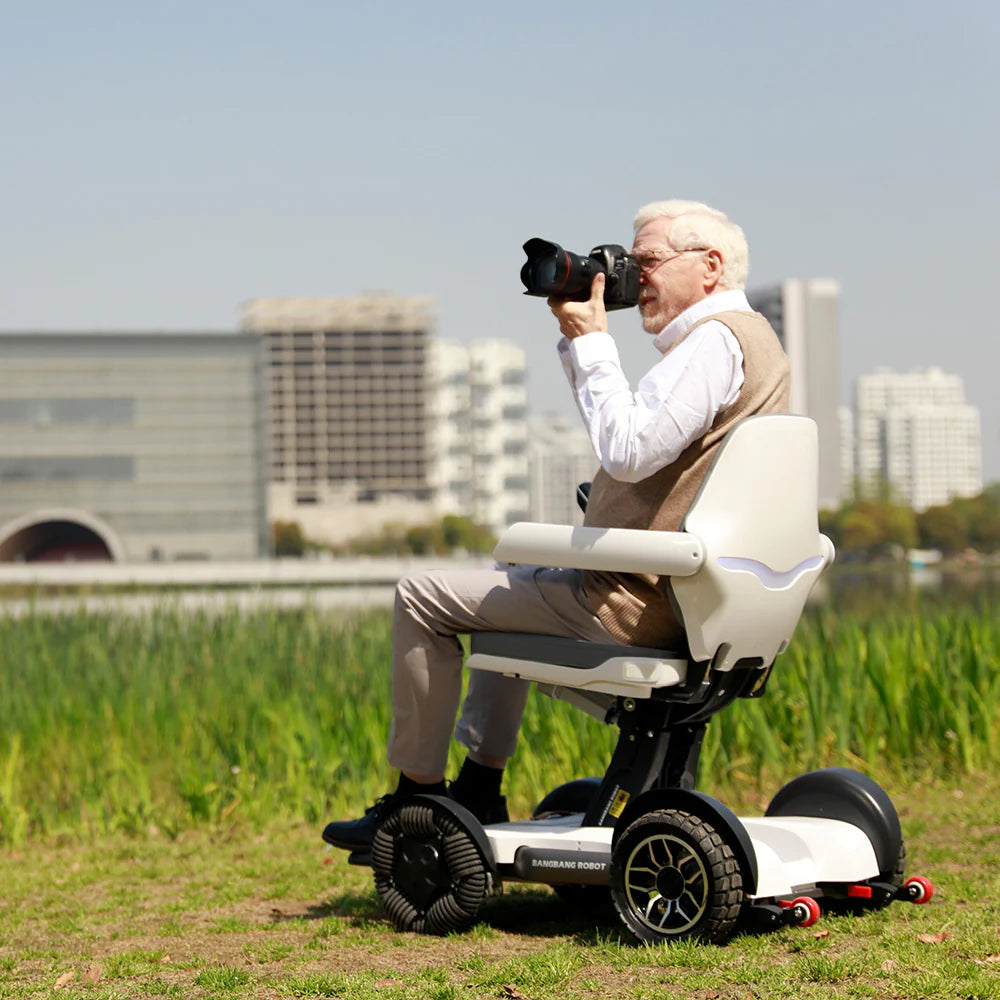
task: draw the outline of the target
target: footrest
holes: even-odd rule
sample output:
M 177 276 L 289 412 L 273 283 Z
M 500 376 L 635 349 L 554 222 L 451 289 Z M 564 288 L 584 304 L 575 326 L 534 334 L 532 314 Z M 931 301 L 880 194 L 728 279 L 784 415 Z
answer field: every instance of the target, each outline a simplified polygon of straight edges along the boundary
M 649 697 L 653 689 L 681 685 L 686 681 L 688 660 L 683 652 L 613 644 L 594 643 L 576 639 L 520 633 L 478 632 L 471 635 L 472 653 L 467 662 L 470 668 L 488 670 L 539 682 L 623 696 Z

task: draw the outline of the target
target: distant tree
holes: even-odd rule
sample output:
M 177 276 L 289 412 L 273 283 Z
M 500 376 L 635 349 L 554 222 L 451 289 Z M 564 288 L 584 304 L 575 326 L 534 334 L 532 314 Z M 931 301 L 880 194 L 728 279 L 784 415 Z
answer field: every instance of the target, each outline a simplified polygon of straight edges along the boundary
M 974 533 L 969 541 L 983 552 L 995 552 L 1000 551 L 1000 503 L 995 508 L 987 512 L 983 518 L 975 524 Z
M 838 520 L 838 546 L 847 552 L 866 553 L 881 545 L 883 538 L 878 520 L 868 503 L 863 502 L 842 512 Z
M 874 558 L 889 551 L 917 547 L 938 549 L 950 556 L 971 547 L 981 552 L 1000 552 L 1000 483 L 994 483 L 977 496 L 969 498 L 955 498 L 948 503 L 931 507 L 918 514 L 898 500 L 892 487 L 883 481 L 864 485 L 856 481 L 850 497 L 839 509 L 819 511 L 820 527 L 833 541 L 838 551 Z
M 948 554 L 953 554 L 965 548 L 969 542 L 965 522 L 958 509 L 954 504 L 932 506 L 921 512 L 917 517 L 921 545 L 925 548 L 939 549 Z
M 822 511 L 820 522 L 822 530 L 830 536 L 839 551 L 869 557 L 913 547 L 918 537 L 913 510 L 887 498 L 875 499 L 856 497 L 836 511 Z
M 456 515 L 446 515 L 442 518 L 441 525 L 444 543 L 449 551 L 459 549 L 472 553 L 486 553 L 491 551 L 496 543 L 495 537 L 487 527 L 476 523 L 467 518 Z
M 383 526 L 382 530 L 376 534 L 361 536 L 351 540 L 335 550 L 343 554 L 384 555 L 404 555 L 411 551 L 406 541 L 407 527 L 396 523 L 390 523 Z
M 1000 484 L 994 484 L 978 496 L 967 499 L 958 499 L 953 502 L 962 517 L 965 524 L 968 544 L 981 552 L 993 552 L 1000 549 Z
M 418 525 L 410 528 L 406 531 L 404 538 L 408 551 L 417 555 L 428 555 L 440 551 L 440 532 L 435 525 Z
M 914 512 L 910 507 L 891 502 L 881 505 L 881 514 L 886 543 L 906 549 L 912 548 L 917 544 L 918 534 L 916 519 Z
M 307 549 L 307 543 L 300 525 L 296 522 L 284 521 L 275 521 L 272 525 L 272 534 L 274 551 L 276 556 L 284 556 L 301 557 Z
M 393 555 L 446 555 L 456 551 L 475 553 L 486 553 L 492 550 L 496 540 L 489 529 L 466 518 L 455 515 L 446 515 L 440 521 L 414 525 L 387 524 L 379 533 L 355 539 L 337 550 L 348 554 Z

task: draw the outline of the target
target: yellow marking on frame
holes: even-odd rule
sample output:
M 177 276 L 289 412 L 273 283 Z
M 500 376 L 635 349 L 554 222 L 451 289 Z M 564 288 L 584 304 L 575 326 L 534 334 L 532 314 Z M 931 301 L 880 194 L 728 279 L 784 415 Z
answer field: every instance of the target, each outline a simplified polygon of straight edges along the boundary
M 620 817 L 630 798 L 630 794 L 623 789 L 619 789 L 608 811 L 610 815 L 616 818 Z

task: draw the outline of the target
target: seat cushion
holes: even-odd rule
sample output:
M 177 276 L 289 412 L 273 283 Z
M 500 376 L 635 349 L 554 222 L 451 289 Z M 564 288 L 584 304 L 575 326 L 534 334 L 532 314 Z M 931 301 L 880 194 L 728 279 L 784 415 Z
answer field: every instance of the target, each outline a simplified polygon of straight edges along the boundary
M 608 643 L 596 643 L 590 641 L 525 633 L 501 632 L 477 632 L 471 634 L 471 651 L 475 653 L 583 669 L 593 669 L 613 658 L 626 657 L 670 660 L 687 659 L 687 649 L 665 650 Z

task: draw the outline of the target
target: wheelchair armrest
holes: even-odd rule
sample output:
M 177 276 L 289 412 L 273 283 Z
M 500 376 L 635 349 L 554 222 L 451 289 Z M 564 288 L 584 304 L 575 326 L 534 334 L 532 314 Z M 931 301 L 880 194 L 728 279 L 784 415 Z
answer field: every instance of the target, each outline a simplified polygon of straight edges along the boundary
M 505 531 L 492 553 L 501 562 L 632 573 L 678 576 L 690 576 L 697 572 L 704 562 L 704 548 L 699 538 L 691 533 L 612 528 L 581 527 L 525 522 L 517 522 Z
M 820 539 L 821 553 L 824 559 L 824 567 L 827 568 L 834 562 L 836 554 L 835 546 L 832 541 L 828 536 L 821 534 Z

